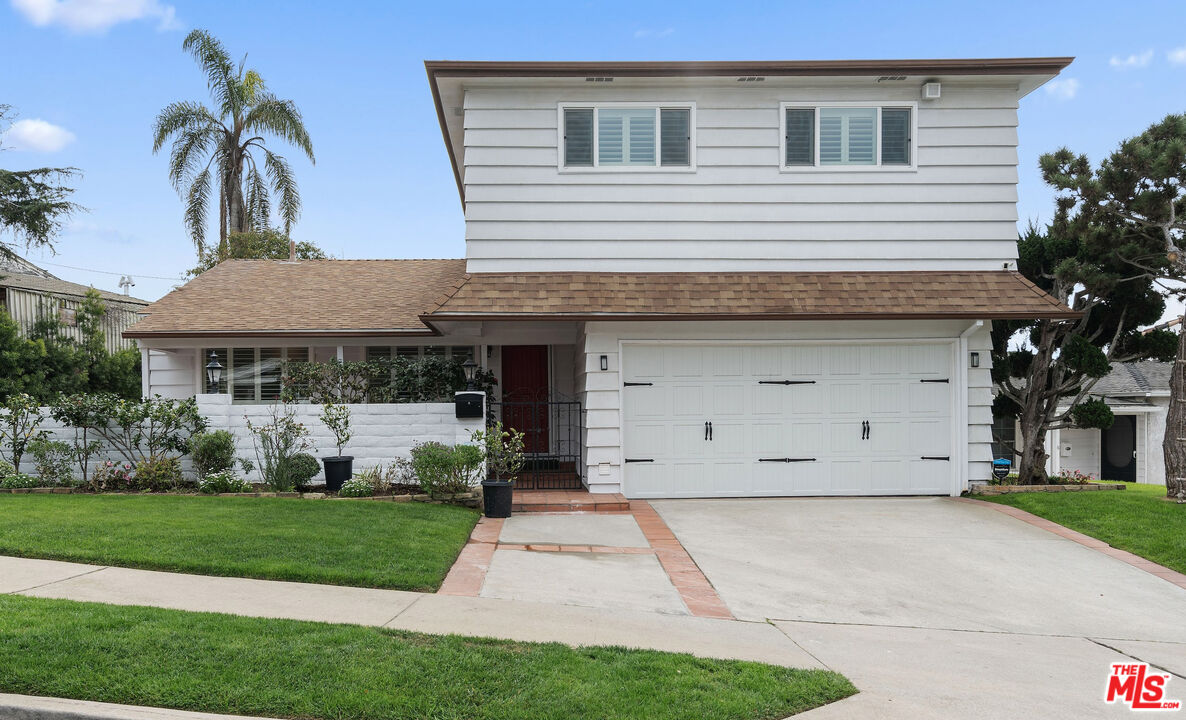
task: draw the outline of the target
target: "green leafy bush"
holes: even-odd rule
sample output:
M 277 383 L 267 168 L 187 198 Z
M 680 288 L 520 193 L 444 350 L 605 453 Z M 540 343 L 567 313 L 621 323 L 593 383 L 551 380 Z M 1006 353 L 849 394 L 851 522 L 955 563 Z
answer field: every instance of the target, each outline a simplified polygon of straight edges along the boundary
M 0 478 L 6 477 L 15 473 L 15 469 L 12 464 L 4 460 L 0 459 Z
M 334 436 L 338 457 L 342 457 L 344 445 L 352 438 L 352 432 L 350 428 L 350 409 L 344 404 L 337 404 L 328 402 L 323 405 L 323 409 L 320 420 Z
M 290 469 L 296 486 L 307 485 L 321 470 L 321 465 L 317 458 L 306 452 L 294 454 L 291 460 Z
M 234 437 L 229 431 L 223 430 L 194 434 L 189 441 L 189 451 L 195 471 L 199 478 L 204 478 L 210 474 L 234 469 L 235 455 Z
M 228 469 L 209 473 L 200 478 L 198 482 L 198 488 L 200 492 L 209 494 L 224 493 L 235 493 L 252 492 L 253 488 L 251 484 Z
M 313 447 L 308 438 L 309 429 L 296 420 L 295 411 L 288 403 L 272 407 L 270 422 L 259 424 L 247 420 L 247 425 L 252 434 L 259 469 L 264 482 L 274 491 L 285 492 L 292 491 L 302 480 L 295 470 L 296 457 Z
M 32 441 L 28 447 L 35 460 L 35 473 L 47 485 L 74 485 L 73 462 L 73 449 L 70 444 L 62 441 L 41 437 Z
M 21 473 L 15 473 L 0 479 L 0 488 L 9 489 L 45 487 L 45 483 L 38 478 L 33 476 Z
M 184 478 L 181 471 L 180 461 L 177 457 L 157 456 L 142 460 L 136 465 L 132 483 L 134 488 L 146 492 L 164 492 L 175 489 L 182 484 Z
M 284 364 L 282 398 L 286 401 L 308 400 L 314 403 L 391 403 L 452 401 L 455 392 L 466 387 L 461 358 L 428 357 L 420 359 L 397 357 L 376 359 L 364 362 L 345 362 L 334 359 L 327 362 L 289 362 Z M 490 395 L 496 382 L 493 372 L 479 367 L 475 374 L 475 387 Z
M 371 484 L 367 479 L 360 476 L 354 476 L 343 482 L 342 487 L 338 490 L 338 495 L 342 497 L 368 497 L 374 495 L 374 490 Z
M 480 449 L 471 445 L 448 446 L 437 442 L 424 442 L 412 447 L 411 458 L 412 467 L 423 492 L 433 496 L 466 492 L 475 484 L 482 465 L 482 453 Z

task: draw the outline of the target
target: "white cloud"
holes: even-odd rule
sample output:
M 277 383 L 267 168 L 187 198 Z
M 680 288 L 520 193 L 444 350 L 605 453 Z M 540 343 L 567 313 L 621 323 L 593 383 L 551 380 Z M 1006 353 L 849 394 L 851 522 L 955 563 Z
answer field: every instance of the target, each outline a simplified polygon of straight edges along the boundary
M 1064 78 L 1050 81 L 1044 86 L 1046 94 L 1060 100 L 1069 100 L 1075 97 L 1080 87 L 1080 82 L 1074 78 Z
M 660 30 L 644 29 L 639 29 L 634 32 L 634 37 L 637 39 L 652 37 L 657 38 L 663 38 L 671 35 L 676 31 L 671 26 Z
M 159 31 L 179 29 L 181 25 L 177 20 L 174 6 L 163 4 L 158 0 L 11 0 L 12 7 L 38 28 L 57 24 L 74 33 L 102 33 L 118 23 L 139 20 L 155 20 Z
M 1131 54 L 1126 57 L 1112 56 L 1109 62 L 1112 67 L 1124 69 L 1145 67 L 1150 63 L 1153 57 L 1154 51 L 1150 49 L 1138 54 Z
M 1167 58 L 1170 63 L 1179 65 L 1186 64 L 1186 46 L 1181 46 L 1183 47 L 1175 48 L 1167 53 Z
M 66 129 L 39 119 L 23 119 L 15 122 L 1 138 L 10 149 L 38 152 L 55 152 L 61 150 L 75 139 L 75 135 Z

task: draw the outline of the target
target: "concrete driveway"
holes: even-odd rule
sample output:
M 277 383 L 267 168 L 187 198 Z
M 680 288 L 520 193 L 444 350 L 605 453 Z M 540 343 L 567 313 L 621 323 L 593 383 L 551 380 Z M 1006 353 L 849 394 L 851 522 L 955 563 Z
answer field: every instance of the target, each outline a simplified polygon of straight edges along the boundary
M 1030 716 L 1049 718 L 1115 717 L 1128 711 L 1102 703 L 1109 663 L 1138 659 L 1158 665 L 1178 677 L 1168 685 L 1170 699 L 1186 699 L 1186 590 L 1108 556 L 985 507 L 940 498 L 836 499 L 793 499 L 652 501 L 653 505 L 738 619 L 772 622 L 824 664 L 847 675 L 863 691 L 859 696 L 810 713 L 806 717 L 1003 718 Z

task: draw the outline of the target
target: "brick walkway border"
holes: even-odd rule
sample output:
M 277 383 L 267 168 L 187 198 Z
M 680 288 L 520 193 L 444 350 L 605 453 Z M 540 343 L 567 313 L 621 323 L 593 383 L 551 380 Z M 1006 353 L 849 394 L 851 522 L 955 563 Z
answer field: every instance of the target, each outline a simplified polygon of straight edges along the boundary
M 1103 541 L 1073 530 L 1049 520 L 1009 505 L 963 497 L 957 497 L 955 501 L 985 506 L 1104 554 L 1122 561 L 1136 568 L 1161 578 L 1186 590 L 1186 575 L 1152 562 L 1135 554 L 1115 548 Z
M 481 518 L 438 591 L 439 594 L 477 597 L 480 593 L 495 550 L 635 554 L 654 554 L 691 614 L 697 617 L 733 619 L 732 615 L 710 583 L 653 507 L 647 501 L 629 501 L 629 514 L 633 515 L 650 548 L 540 544 L 507 544 L 497 542 L 503 526 L 503 519 Z

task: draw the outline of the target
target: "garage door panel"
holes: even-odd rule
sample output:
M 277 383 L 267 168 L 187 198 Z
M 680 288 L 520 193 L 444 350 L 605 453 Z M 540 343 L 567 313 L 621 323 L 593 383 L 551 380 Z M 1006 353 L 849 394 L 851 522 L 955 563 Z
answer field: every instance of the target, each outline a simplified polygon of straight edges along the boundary
M 703 388 L 697 385 L 680 384 L 669 388 L 671 400 L 671 416 L 678 418 L 695 418 L 707 421 L 708 417 Z
M 706 419 L 724 416 L 739 416 L 746 413 L 746 399 L 748 395 L 748 384 L 744 385 L 740 383 L 729 383 L 727 384 L 719 384 L 711 386 L 711 413 Z
M 874 382 L 869 387 L 869 410 L 871 415 L 884 414 L 899 414 L 907 403 L 907 392 L 902 382 Z
M 948 458 L 952 449 L 951 344 L 913 343 L 704 345 L 628 346 L 623 351 L 623 369 L 629 379 L 654 383 L 623 388 L 624 442 L 627 457 L 654 461 L 626 465 L 624 491 L 631 497 L 688 497 L 778 495 L 946 494 L 952 486 L 954 464 L 948 460 L 921 460 L 925 457 Z M 712 422 L 712 440 L 705 440 L 705 422 Z M 759 462 L 760 457 L 779 461 Z
M 844 376 L 861 374 L 867 352 L 867 348 L 860 346 L 839 345 L 826 347 L 823 354 L 826 361 L 826 374 L 830 376 Z
M 939 377 L 946 377 L 949 371 L 950 357 L 950 348 L 942 345 L 926 344 L 915 344 L 907 347 L 907 370 L 910 374 Z
M 863 382 L 831 382 L 830 387 L 830 402 L 827 408 L 828 414 L 833 416 L 864 415 L 868 415 L 868 384 Z
M 787 447 L 790 451 L 789 457 L 812 457 L 819 456 L 824 448 L 824 434 L 827 427 L 819 422 L 791 422 L 786 425 L 788 432 L 784 434 L 782 447 Z M 778 456 L 774 453 L 766 456 Z

